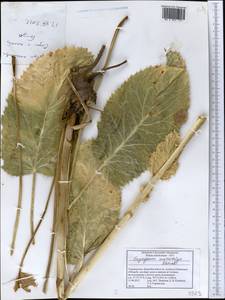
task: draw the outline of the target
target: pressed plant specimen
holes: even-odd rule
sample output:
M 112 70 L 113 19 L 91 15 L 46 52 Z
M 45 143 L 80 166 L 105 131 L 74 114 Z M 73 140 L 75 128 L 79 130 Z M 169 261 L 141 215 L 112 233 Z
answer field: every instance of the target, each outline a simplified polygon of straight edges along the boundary
M 54 216 L 48 265 L 47 265 L 43 290 L 46 292 L 53 255 L 55 248 L 57 259 L 57 272 L 56 283 L 58 299 L 67 299 L 83 277 L 90 269 L 122 227 L 132 218 L 141 204 L 148 199 L 153 188 L 160 179 L 168 179 L 175 174 L 178 167 L 178 159 L 185 146 L 205 120 L 205 116 L 200 116 L 185 137 L 181 139 L 179 133 L 180 128 L 187 119 L 187 114 L 190 103 L 189 94 L 189 78 L 185 62 L 180 53 L 170 50 L 166 54 L 166 64 L 148 67 L 129 77 L 111 96 L 101 114 L 101 119 L 98 125 L 98 137 L 81 144 L 81 130 L 91 122 L 90 109 L 96 109 L 96 100 L 97 96 L 96 79 L 98 84 L 106 71 L 125 64 L 127 60 L 115 65 L 109 65 L 116 40 L 120 29 L 128 18 L 124 17 L 119 24 L 115 32 L 104 64 L 100 71 L 95 69 L 100 62 L 105 49 L 104 44 L 95 58 L 87 49 L 75 47 L 63 48 L 44 55 L 36 60 L 24 73 L 21 78 L 16 79 L 15 62 L 13 57 L 13 89 L 7 100 L 7 105 L 3 117 L 3 149 L 4 169 L 11 175 L 19 176 L 19 199 L 18 212 L 21 207 L 22 191 L 22 175 L 32 174 L 32 185 L 30 218 L 31 236 L 22 256 L 19 270 L 14 289 L 22 288 L 27 291 L 36 284 L 34 277 L 29 273 L 23 271 L 23 265 L 28 251 L 34 242 L 35 236 L 45 216 L 51 196 L 54 190 Z M 146 184 L 125 214 L 119 219 L 121 203 L 121 187 L 148 169 L 152 175 L 150 182 Z M 41 218 L 35 226 L 33 221 L 36 183 L 38 172 L 53 178 Z M 75 265 L 72 275 L 67 273 L 67 264 Z M 19 213 L 14 227 L 18 227 Z M 12 247 L 15 247 L 15 232 Z

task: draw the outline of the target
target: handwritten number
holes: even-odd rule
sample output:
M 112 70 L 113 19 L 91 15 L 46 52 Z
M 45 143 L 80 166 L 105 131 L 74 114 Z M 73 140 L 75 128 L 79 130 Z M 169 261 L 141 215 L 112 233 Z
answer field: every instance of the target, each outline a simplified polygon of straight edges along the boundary
M 25 22 L 28 25 L 32 25 L 44 27 L 50 27 L 54 28 L 58 27 L 58 23 L 54 21 L 46 20 L 42 21 L 30 19 L 28 19 L 26 17 Z

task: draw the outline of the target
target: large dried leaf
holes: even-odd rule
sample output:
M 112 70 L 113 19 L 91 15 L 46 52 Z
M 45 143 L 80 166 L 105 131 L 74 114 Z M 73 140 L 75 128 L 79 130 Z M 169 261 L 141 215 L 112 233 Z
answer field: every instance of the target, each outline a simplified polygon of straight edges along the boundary
M 93 152 L 99 165 L 98 169 L 103 172 L 108 179 L 114 184 L 118 186 L 122 186 L 138 175 L 147 168 L 149 156 L 156 148 L 156 147 L 170 132 L 174 130 L 178 131 L 180 127 L 186 120 L 189 103 L 189 79 L 184 62 L 179 53 L 171 51 L 167 53 L 167 59 L 169 64 L 146 68 L 132 76 L 111 96 L 105 108 L 98 126 L 99 133 L 97 138 L 92 143 Z
M 99 131 L 97 139 L 82 145 L 79 154 L 75 177 L 73 181 L 73 192 L 71 196 L 71 202 L 76 201 L 70 210 L 69 225 L 69 236 L 67 246 L 69 263 L 78 264 L 85 254 L 102 243 L 105 237 L 116 223 L 119 213 L 119 201 L 118 188 L 127 183 L 149 167 L 149 155 L 155 151 L 159 143 L 163 141 L 170 132 L 178 132 L 181 125 L 185 122 L 189 105 L 189 80 L 184 61 L 178 53 L 171 51 L 167 53 L 168 64 L 147 68 L 130 77 L 110 98 L 103 112 L 98 127 Z
M 97 175 L 92 184 L 82 195 L 77 201 L 70 211 L 69 216 L 70 225 L 69 226 L 69 233 L 67 241 L 67 254 L 69 263 L 76 264 L 83 259 L 84 255 L 97 247 L 104 239 L 113 228 L 117 222 L 120 209 L 120 190 L 108 181 L 104 176 L 104 174 L 97 174 Z M 87 179 L 97 168 L 95 159 L 92 155 L 90 147 L 90 141 L 80 146 L 79 156 L 76 167 L 76 171 L 73 178 L 72 192 L 71 199 L 76 195 L 86 182 Z
M 71 47 L 57 50 L 42 56 L 33 63 L 29 67 L 17 81 L 16 88 L 21 118 L 21 142 L 23 146 L 23 174 L 28 174 L 34 172 L 38 172 L 52 176 L 59 142 L 60 133 L 63 125 L 62 116 L 70 89 L 66 76 L 71 68 L 75 66 L 87 64 L 92 61 L 92 56 L 86 49 Z M 11 92 L 7 100 L 7 105 L 2 118 L 3 130 L 2 154 L 4 162 L 3 169 L 12 175 L 19 175 L 19 153 L 17 146 L 16 131 L 16 109 L 13 97 Z
M 150 157 L 149 163 L 149 167 L 153 175 L 155 175 L 168 159 L 175 150 L 179 144 L 180 142 L 180 138 L 179 134 L 175 131 L 169 133 L 163 141 L 157 145 L 155 152 L 154 151 Z M 169 169 L 167 169 L 163 176 L 162 175 L 161 179 L 166 180 L 168 179 L 176 173 L 178 166 L 178 161 L 176 160 L 171 166 Z

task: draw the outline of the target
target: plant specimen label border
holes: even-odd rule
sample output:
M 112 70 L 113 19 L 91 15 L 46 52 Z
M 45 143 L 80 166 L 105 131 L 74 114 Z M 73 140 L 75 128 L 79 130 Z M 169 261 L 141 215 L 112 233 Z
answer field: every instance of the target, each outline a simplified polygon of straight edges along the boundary
M 131 288 L 164 289 L 193 289 L 194 282 L 194 263 L 197 258 L 193 249 L 166 249 L 160 248 L 158 249 L 126 250 L 126 288 Z

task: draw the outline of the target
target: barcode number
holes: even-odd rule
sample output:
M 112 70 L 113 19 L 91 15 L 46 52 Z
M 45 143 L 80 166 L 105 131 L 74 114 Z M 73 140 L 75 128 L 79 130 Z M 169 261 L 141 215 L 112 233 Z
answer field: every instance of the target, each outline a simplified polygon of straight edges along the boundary
M 166 6 L 162 6 L 162 18 L 166 20 L 185 20 L 185 16 L 186 10 L 185 12 L 186 8 L 184 7 Z

